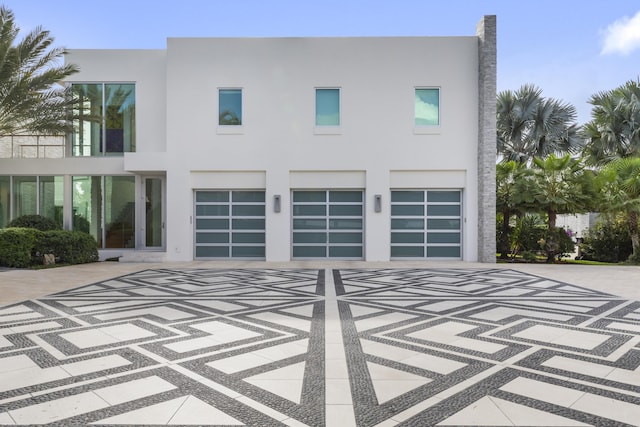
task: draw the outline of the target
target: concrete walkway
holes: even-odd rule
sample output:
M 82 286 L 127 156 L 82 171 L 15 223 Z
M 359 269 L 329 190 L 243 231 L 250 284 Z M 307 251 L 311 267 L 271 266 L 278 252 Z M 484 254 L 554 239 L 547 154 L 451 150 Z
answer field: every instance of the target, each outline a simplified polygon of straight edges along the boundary
M 562 426 L 640 425 L 640 267 L 517 264 L 322 262 L 279 263 L 249 262 L 200 262 L 149 264 L 101 263 L 35 271 L 0 271 L 0 425 L 159 425 L 344 426 L 519 425 Z

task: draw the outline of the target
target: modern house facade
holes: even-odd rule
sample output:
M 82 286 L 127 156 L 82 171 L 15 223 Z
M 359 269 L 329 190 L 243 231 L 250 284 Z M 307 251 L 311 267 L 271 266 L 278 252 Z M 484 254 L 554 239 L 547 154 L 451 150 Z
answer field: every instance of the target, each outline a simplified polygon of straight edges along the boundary
M 74 133 L 63 139 L 24 136 L 1 139 L 0 149 L 0 227 L 21 214 L 38 213 L 54 218 L 65 228 L 86 230 L 96 237 L 102 258 L 170 260 L 249 259 L 280 261 L 296 259 L 358 259 L 370 261 L 452 259 L 487 262 L 495 261 L 495 140 L 496 52 L 495 16 L 482 18 L 475 35 L 455 37 L 239 38 L 169 38 L 164 50 L 70 50 L 66 58 L 82 70 L 69 81 L 76 98 Z

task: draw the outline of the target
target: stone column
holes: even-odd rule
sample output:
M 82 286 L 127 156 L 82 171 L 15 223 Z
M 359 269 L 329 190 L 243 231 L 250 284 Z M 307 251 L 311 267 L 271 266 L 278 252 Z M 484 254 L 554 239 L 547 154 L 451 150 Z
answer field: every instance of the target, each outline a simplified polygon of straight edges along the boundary
M 478 210 L 478 261 L 486 263 L 495 263 L 496 253 L 495 229 L 496 225 L 496 167 L 496 112 L 497 80 L 496 15 L 487 15 L 477 24 L 479 74 L 478 75 L 479 97 L 478 132 Z

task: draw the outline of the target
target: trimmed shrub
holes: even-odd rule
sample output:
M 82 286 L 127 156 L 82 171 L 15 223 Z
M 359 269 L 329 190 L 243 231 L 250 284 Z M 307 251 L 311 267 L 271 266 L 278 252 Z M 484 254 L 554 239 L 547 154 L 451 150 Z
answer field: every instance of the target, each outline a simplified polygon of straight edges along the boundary
M 599 221 L 585 233 L 584 240 L 581 248 L 582 258 L 586 260 L 615 263 L 624 261 L 628 259 L 632 253 L 632 245 L 628 227 L 623 220 L 617 219 L 604 218 Z
M 59 263 L 79 264 L 84 263 L 95 262 L 99 259 L 96 240 L 91 235 L 83 232 L 62 230 L 54 230 L 44 232 L 38 250 L 40 254 L 50 253 L 54 255 Z
M 59 229 L 58 224 L 53 220 L 49 218 L 44 217 L 40 215 L 25 215 L 14 219 L 6 226 L 10 228 L 15 227 L 36 229 L 42 231 L 46 231 Z
M 43 236 L 43 232 L 33 228 L 6 228 L 0 230 L 0 266 L 19 268 L 26 268 L 33 264 L 36 253 L 35 250 L 39 246 Z

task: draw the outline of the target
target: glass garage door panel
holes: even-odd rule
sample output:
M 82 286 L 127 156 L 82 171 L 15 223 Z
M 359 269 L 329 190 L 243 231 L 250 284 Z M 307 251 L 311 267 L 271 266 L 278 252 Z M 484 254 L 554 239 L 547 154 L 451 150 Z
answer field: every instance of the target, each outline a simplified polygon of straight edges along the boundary
M 460 259 L 462 255 L 462 227 L 461 190 L 413 190 L 409 191 L 391 191 L 391 258 L 451 258 Z
M 265 191 L 196 191 L 195 198 L 195 257 L 203 259 L 218 258 L 246 258 L 265 259 Z
M 364 199 L 362 191 L 315 191 L 294 191 L 292 197 L 292 211 L 293 215 L 292 228 L 292 258 L 330 258 L 363 259 Z

